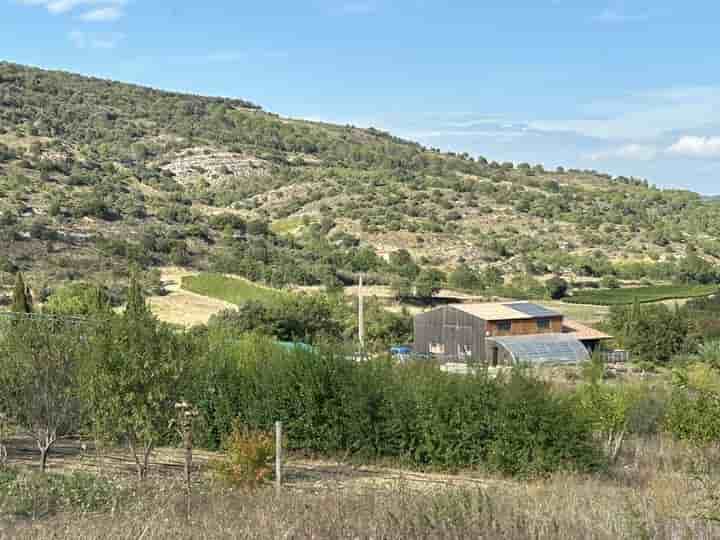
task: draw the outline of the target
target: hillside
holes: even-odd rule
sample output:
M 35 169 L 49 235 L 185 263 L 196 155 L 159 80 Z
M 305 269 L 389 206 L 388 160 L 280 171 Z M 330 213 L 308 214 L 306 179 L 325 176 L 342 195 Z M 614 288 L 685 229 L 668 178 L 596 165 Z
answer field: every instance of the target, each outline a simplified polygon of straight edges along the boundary
M 75 278 L 125 275 L 129 265 L 156 266 L 169 264 L 234 273 L 275 284 L 332 285 L 351 282 L 354 271 L 373 272 L 379 281 L 405 277 L 402 258 L 386 263 L 382 256 L 405 248 L 421 266 L 449 270 L 463 263 L 476 271 L 493 266 L 507 276 L 516 272 L 541 276 L 552 272 L 597 277 L 614 274 L 627 279 L 707 278 L 708 266 L 720 257 L 720 204 L 689 192 L 657 189 L 644 181 L 575 170 L 546 171 L 540 166 L 496 162 L 430 149 L 377 130 L 282 118 L 242 99 L 211 98 L 170 92 L 0 62 L 0 269 L 7 284 L 10 272 L 21 269 L 48 283 Z

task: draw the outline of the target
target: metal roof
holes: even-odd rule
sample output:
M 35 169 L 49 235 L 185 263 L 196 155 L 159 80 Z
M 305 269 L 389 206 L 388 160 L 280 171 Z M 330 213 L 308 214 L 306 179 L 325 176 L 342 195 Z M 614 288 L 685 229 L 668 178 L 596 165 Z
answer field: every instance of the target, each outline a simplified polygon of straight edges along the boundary
M 600 340 L 611 339 L 612 336 L 585 325 L 573 320 L 565 319 L 563 322 L 563 332 L 571 334 L 576 338 L 580 340 Z
M 547 317 L 558 317 L 562 316 L 561 314 L 538 305 L 527 302 L 506 302 L 502 303 L 453 304 L 449 306 L 488 321 L 507 320 L 523 320 Z
M 521 336 L 505 336 L 488 338 L 488 341 L 496 343 L 510 353 L 514 363 L 545 364 L 551 363 L 560 364 L 570 364 L 589 360 L 590 356 L 588 351 L 582 343 L 571 334 L 564 334 L 555 333 L 551 334 L 541 334 Z

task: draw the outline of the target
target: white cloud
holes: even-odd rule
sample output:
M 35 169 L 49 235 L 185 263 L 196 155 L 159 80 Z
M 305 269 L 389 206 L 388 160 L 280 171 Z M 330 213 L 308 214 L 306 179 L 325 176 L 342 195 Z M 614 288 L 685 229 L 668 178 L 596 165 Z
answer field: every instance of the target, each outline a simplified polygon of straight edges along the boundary
M 49 12 L 53 14 L 61 14 L 70 13 L 77 10 L 85 10 L 79 17 L 82 20 L 90 22 L 103 22 L 116 20 L 123 16 L 124 12 L 121 8 L 127 4 L 127 0 L 20 0 L 20 3 L 31 6 L 42 6 Z
M 593 153 L 588 156 L 592 161 L 603 161 L 611 159 L 618 159 L 632 161 L 649 161 L 653 160 L 658 156 L 659 152 L 657 147 L 653 145 L 647 145 L 632 143 L 611 149 Z
M 566 132 L 599 139 L 634 141 L 651 141 L 673 133 L 704 129 L 720 122 L 720 86 L 706 86 L 704 87 L 681 87 L 653 90 L 585 104 L 575 118 L 537 120 L 529 122 L 530 127 L 541 131 Z
M 68 34 L 68 38 L 74 46 L 80 49 L 114 49 L 124 39 L 125 35 L 119 32 L 101 33 L 89 33 L 81 31 L 73 31 Z
M 123 10 L 118 6 L 108 6 L 100 8 L 94 9 L 81 14 L 80 19 L 89 22 L 104 22 L 117 20 L 123 16 Z
M 720 136 L 710 136 L 706 137 L 700 136 L 683 136 L 668 149 L 668 153 L 683 157 L 700 158 L 713 159 L 720 158 Z

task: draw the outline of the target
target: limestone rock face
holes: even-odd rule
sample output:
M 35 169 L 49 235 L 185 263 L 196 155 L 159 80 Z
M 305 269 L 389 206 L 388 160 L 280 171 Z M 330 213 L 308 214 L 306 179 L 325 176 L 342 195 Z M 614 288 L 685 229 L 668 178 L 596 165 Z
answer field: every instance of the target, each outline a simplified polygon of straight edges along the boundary
M 182 154 L 161 169 L 171 171 L 178 181 L 184 183 L 196 177 L 201 176 L 207 180 L 218 179 L 230 176 L 246 177 L 255 176 L 268 176 L 268 164 L 264 161 L 251 156 L 228 152 L 215 151 L 211 152 L 196 152 Z

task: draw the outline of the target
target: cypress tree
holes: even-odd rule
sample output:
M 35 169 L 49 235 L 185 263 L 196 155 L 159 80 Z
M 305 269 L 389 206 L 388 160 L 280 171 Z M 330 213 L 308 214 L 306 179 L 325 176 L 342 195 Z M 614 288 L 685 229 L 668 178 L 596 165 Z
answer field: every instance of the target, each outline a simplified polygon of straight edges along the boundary
M 145 296 L 141 286 L 135 274 L 130 277 L 130 281 L 127 298 L 127 304 L 125 312 L 126 316 L 135 319 L 139 319 L 147 317 L 150 313 L 145 300 Z
M 25 283 L 21 272 L 18 272 L 13 293 L 12 311 L 16 313 L 32 313 L 32 297 L 29 288 Z

